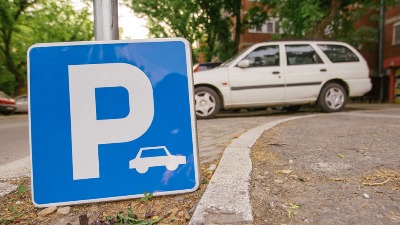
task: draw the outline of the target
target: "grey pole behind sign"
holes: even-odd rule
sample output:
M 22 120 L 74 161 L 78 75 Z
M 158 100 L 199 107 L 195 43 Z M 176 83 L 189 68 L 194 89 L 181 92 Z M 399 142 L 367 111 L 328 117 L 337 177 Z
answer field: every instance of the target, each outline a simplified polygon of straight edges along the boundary
M 118 0 L 93 0 L 94 16 L 94 22 L 95 40 L 119 40 L 118 19 Z

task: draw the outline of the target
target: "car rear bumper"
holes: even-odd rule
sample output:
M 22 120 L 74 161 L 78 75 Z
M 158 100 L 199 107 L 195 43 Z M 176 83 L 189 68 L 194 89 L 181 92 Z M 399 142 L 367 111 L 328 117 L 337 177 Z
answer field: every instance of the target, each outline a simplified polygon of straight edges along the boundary
M 349 97 L 355 97 L 362 96 L 368 92 L 372 89 L 372 84 L 370 79 L 368 78 L 364 79 L 362 79 L 346 80 L 346 81 L 349 87 Z

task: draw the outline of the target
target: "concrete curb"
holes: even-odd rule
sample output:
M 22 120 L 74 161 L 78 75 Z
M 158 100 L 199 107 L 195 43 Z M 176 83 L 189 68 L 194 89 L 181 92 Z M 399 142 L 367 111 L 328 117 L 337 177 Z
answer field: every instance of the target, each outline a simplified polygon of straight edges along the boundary
M 0 166 L 0 197 L 1 197 L 17 189 L 17 186 L 5 182 L 8 180 L 14 179 L 22 177 L 29 177 L 30 175 L 30 158 L 29 156 L 19 160 L 11 162 L 7 164 Z
M 28 177 L 31 175 L 30 172 L 30 156 L 28 156 L 23 158 L 9 163 L 4 165 L 0 166 L 0 181 L 3 180 L 8 180 L 17 178 L 22 177 Z
M 250 153 L 252 147 L 264 132 L 281 123 L 292 120 L 313 117 L 318 115 L 307 115 L 282 119 L 270 122 L 249 130 L 231 143 L 225 150 L 220 162 L 205 192 L 200 200 L 192 217 L 189 223 L 191 225 L 216 224 L 253 224 L 252 208 L 251 206 L 249 184 L 251 177 L 252 164 L 251 160 Z

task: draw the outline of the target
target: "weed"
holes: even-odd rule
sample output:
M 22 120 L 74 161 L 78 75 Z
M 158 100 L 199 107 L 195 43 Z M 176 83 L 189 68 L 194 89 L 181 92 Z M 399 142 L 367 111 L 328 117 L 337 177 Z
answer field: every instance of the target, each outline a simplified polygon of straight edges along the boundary
M 18 211 L 17 207 L 15 205 L 8 207 L 8 211 L 12 213 L 11 214 L 9 218 L 8 219 L 4 218 L 0 218 L 0 224 L 4 224 L 6 225 L 15 223 L 13 222 L 24 215 L 24 214 Z
M 301 206 L 301 204 L 295 203 L 288 203 L 289 207 L 289 209 L 287 211 L 289 220 L 291 220 L 293 216 L 294 211 L 300 208 Z
M 23 184 L 19 184 L 17 188 L 17 190 L 18 194 L 22 195 L 29 189 Z
M 138 219 L 137 215 L 135 214 L 133 209 L 131 208 L 133 207 L 129 207 L 128 210 L 127 214 L 126 216 L 123 212 L 119 212 L 116 217 L 112 217 L 108 216 L 107 219 L 110 223 L 113 222 L 113 224 L 120 225 L 152 225 L 156 224 L 161 221 L 165 217 L 160 217 L 154 216 L 153 218 L 149 219 Z
M 153 193 L 147 193 L 146 190 L 143 194 L 144 196 L 140 199 L 142 203 L 146 202 L 153 197 Z

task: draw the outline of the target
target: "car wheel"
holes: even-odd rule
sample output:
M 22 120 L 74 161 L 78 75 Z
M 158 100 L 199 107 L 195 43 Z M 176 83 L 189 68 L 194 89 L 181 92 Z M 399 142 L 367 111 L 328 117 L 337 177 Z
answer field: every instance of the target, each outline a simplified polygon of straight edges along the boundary
M 169 171 L 173 171 L 177 169 L 178 168 L 178 164 L 176 163 L 168 163 L 166 166 L 166 167 Z
M 344 107 L 346 103 L 347 95 L 345 89 L 340 84 L 334 83 L 329 83 L 322 88 L 320 95 L 317 102 L 319 107 L 325 112 L 336 112 L 341 111 Z
M 148 167 L 140 167 L 142 166 L 136 168 L 136 170 L 137 172 L 142 174 L 147 172 L 148 171 Z
M 199 87 L 195 89 L 195 106 L 196 116 L 199 118 L 204 118 L 204 119 L 213 117 L 219 112 L 220 106 L 220 99 L 218 95 L 215 91 L 210 88 L 206 87 Z
M 298 112 L 302 106 L 300 105 L 292 105 L 294 106 L 290 106 L 284 107 L 285 110 L 289 112 Z
M 12 114 L 13 113 L 15 112 L 13 111 L 4 111 L 6 112 L 2 112 L 0 113 L 6 116 L 8 116 Z

